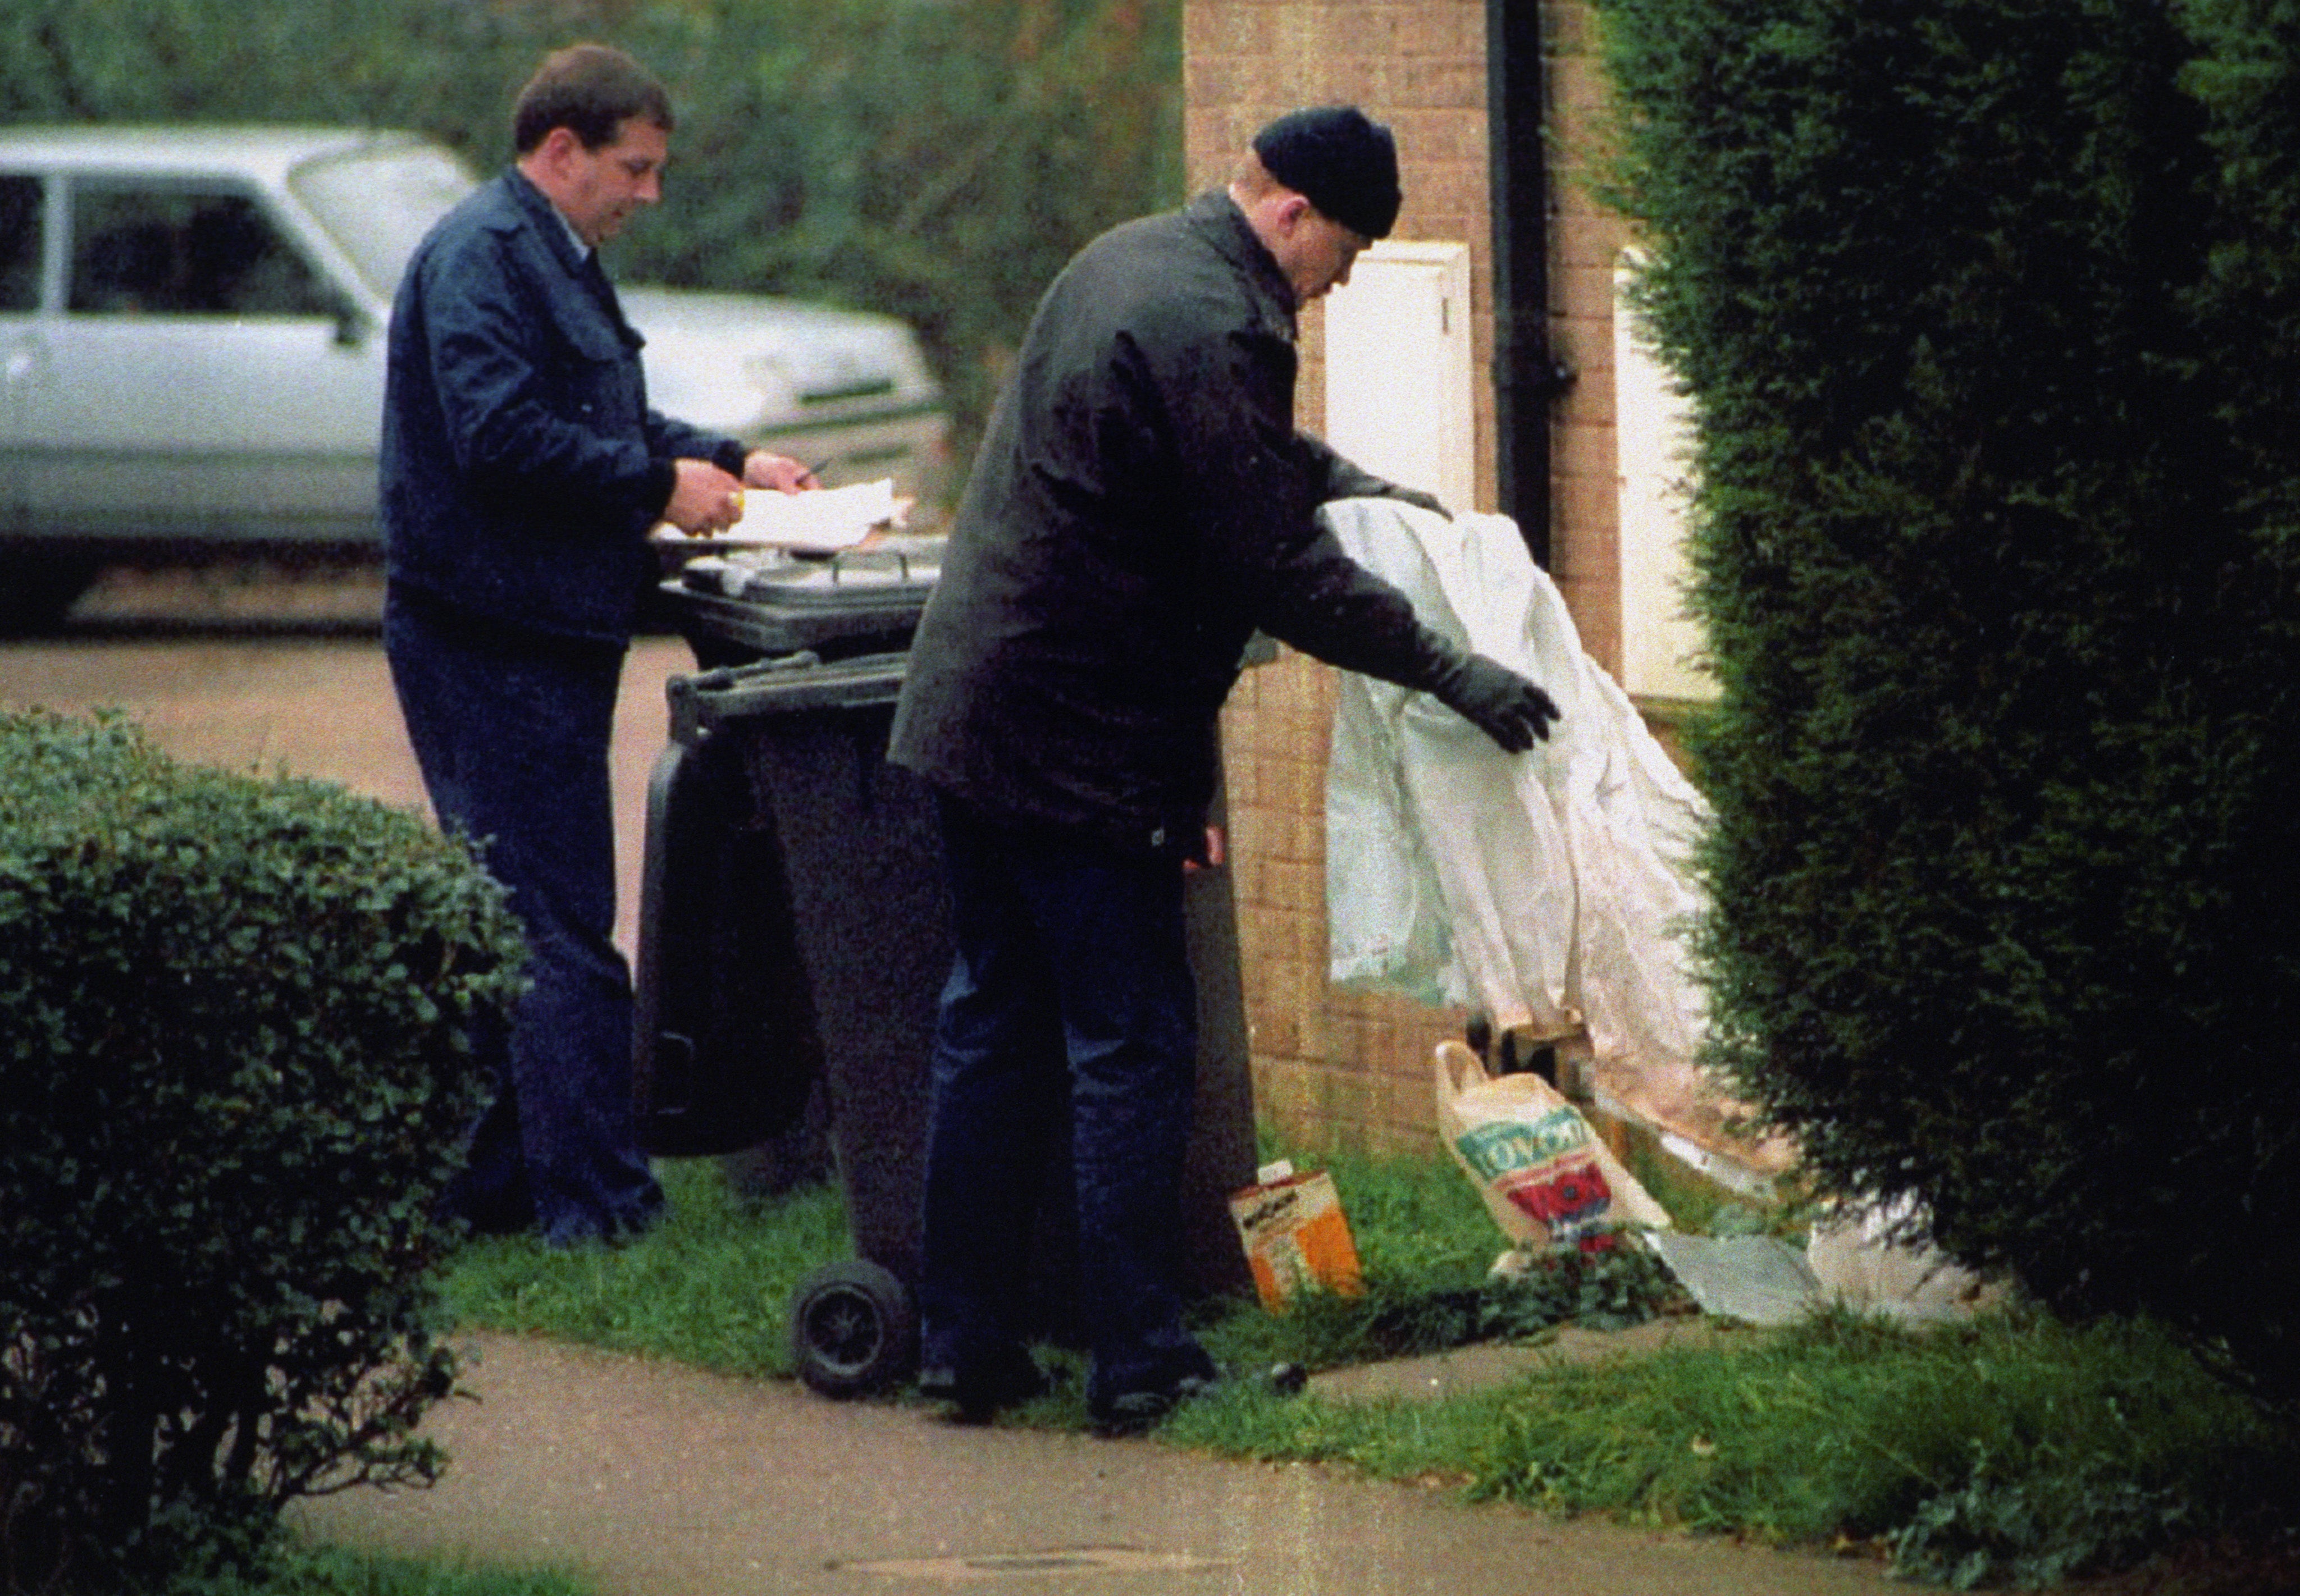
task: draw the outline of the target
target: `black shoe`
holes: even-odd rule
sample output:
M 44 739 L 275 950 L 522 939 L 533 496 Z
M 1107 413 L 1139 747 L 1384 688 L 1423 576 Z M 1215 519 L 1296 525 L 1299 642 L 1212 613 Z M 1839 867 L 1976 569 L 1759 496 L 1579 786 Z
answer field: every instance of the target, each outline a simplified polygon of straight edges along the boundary
M 986 1424 L 1001 1408 L 1015 1406 L 1044 1395 L 1052 1388 L 1046 1376 L 1026 1350 L 1017 1347 L 980 1361 L 962 1366 L 930 1366 L 921 1370 L 916 1385 L 921 1397 L 954 1404 L 958 1423 Z
M 1219 1375 L 1189 1374 L 1162 1386 L 1125 1391 L 1089 1401 L 1089 1415 L 1096 1434 L 1105 1439 L 1138 1435 L 1155 1426 L 1180 1404 L 1212 1393 L 1220 1384 Z

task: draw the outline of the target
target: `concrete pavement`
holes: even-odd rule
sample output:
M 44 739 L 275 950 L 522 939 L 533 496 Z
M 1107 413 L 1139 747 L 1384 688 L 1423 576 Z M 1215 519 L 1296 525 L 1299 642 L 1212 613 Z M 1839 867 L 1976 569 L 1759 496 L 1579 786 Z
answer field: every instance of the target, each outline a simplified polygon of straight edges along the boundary
M 481 1400 L 438 1409 L 429 1430 L 454 1458 L 446 1479 L 428 1492 L 353 1492 L 297 1506 L 296 1521 L 337 1542 L 583 1570 L 606 1596 L 910 1596 L 955 1590 L 1075 1592 L 1093 1596 L 1521 1596 L 1552 1592 L 1593 1596 L 1843 1596 L 1898 1588 L 1876 1564 L 1769 1552 L 1721 1542 L 1550 1519 L 1512 1508 L 1465 1505 L 1439 1492 L 1357 1480 L 1322 1467 L 1226 1462 L 1147 1441 L 953 1426 L 919 1408 L 822 1401 L 793 1383 L 738 1380 L 556 1343 L 479 1335 L 467 1380 Z

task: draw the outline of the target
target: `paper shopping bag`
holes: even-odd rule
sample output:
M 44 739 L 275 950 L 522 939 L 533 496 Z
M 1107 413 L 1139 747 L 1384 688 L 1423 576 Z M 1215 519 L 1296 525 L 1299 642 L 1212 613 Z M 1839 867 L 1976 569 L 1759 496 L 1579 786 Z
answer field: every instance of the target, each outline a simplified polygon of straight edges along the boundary
M 1492 1217 L 1511 1240 L 1531 1247 L 1599 1243 L 1606 1232 L 1621 1226 L 1666 1227 L 1669 1216 L 1621 1164 L 1575 1106 L 1537 1074 L 1489 1076 L 1476 1054 L 1460 1041 L 1441 1042 L 1434 1058 L 1439 1128 L 1448 1150 L 1477 1186 Z

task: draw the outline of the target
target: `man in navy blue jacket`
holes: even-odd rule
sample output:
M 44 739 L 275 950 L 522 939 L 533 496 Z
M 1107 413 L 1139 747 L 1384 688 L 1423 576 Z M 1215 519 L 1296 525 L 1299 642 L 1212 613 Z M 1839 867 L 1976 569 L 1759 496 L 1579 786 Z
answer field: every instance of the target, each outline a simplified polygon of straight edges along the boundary
M 659 195 L 672 117 L 662 85 L 621 51 L 581 45 L 551 54 L 521 94 L 513 115 L 515 162 L 446 216 L 418 250 L 400 286 L 391 320 L 380 474 L 388 562 L 385 646 L 405 722 L 436 813 L 476 839 L 526 928 L 531 983 L 504 1035 L 484 1038 L 499 1086 L 446 1207 L 483 1233 L 536 1229 L 555 1245 L 637 1233 L 654 1221 L 663 1199 L 638 1143 L 631 1100 L 631 989 L 628 964 L 613 943 L 615 877 L 608 753 L 620 672 L 638 609 L 658 569 L 647 534 L 661 520 L 697 535 L 731 525 L 745 485 L 793 491 L 810 483 L 799 463 L 671 420 L 647 408 L 639 348 L 595 251 Z

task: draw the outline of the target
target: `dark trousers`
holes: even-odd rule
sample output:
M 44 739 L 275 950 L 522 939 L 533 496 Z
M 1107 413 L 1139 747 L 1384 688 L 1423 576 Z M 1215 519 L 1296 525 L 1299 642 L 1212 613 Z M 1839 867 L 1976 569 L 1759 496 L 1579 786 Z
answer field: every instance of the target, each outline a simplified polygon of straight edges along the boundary
M 499 1090 L 474 1130 L 468 1168 L 446 1195 L 447 1208 L 485 1232 L 534 1228 L 554 1245 L 644 1230 L 660 1213 L 663 1196 L 638 1143 L 632 1099 L 632 991 L 628 964 L 613 942 L 616 885 L 608 755 L 623 651 L 612 645 L 526 634 L 488 625 L 396 586 L 387 597 L 384 644 L 409 736 L 439 823 L 479 841 L 488 871 L 504 886 L 527 937 L 529 990 L 516 1006 L 508 1033 L 481 1038 Z
M 946 799 L 941 807 L 956 953 L 938 1012 L 929 1118 L 921 1309 L 926 1362 L 961 1369 L 1019 1344 L 1030 1215 L 1042 1172 L 1033 1135 L 1068 1073 L 1083 1325 L 1092 1353 L 1090 1401 L 1212 1372 L 1205 1354 L 1182 1326 L 1179 1272 L 1179 1194 L 1195 1093 L 1196 1006 L 1185 936 L 1181 865 L 1176 858 L 1120 850 L 1065 834 L 992 825 Z

